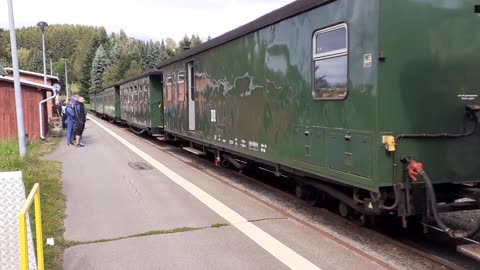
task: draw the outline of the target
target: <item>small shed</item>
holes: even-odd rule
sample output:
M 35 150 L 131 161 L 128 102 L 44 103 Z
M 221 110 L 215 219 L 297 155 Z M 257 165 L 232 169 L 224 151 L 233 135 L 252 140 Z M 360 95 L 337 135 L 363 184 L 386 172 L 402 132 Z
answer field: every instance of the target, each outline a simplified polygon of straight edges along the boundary
M 25 132 L 29 139 L 30 140 L 36 140 L 40 139 L 40 122 L 39 103 L 47 97 L 47 93 L 52 94 L 53 90 L 51 86 L 46 85 L 30 81 L 20 80 L 22 93 L 23 107 L 24 116 Z M 11 77 L 5 76 L 0 76 L 0 140 L 14 139 L 18 138 L 17 127 L 16 106 L 14 86 L 14 79 Z M 44 130 L 48 131 L 48 116 L 45 104 L 43 110 L 44 124 Z
M 19 70 L 20 79 L 22 80 L 34 82 L 40 84 L 44 84 L 44 74 L 30 71 L 23 70 Z M 58 83 L 59 82 L 59 78 L 55 76 L 47 75 L 46 76 L 47 85 L 51 87 L 54 83 Z M 53 100 L 49 100 L 48 102 L 47 100 L 48 119 L 53 116 L 53 106 L 54 104 Z M 9 67 L 5 68 L 4 69 L 8 76 L 13 78 L 13 69 Z M 53 92 L 48 92 L 47 94 L 47 98 L 53 95 Z

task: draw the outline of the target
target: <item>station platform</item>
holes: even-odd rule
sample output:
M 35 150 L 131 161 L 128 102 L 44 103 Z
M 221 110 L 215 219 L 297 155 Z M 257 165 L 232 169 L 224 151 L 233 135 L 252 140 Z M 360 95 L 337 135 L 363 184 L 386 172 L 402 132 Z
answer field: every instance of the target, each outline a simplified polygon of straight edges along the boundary
M 155 147 L 125 129 L 90 115 L 84 134 L 86 147 L 67 146 L 66 141 L 47 158 L 63 162 L 63 189 L 66 199 L 65 239 L 75 244 L 64 252 L 64 269 L 260 269 L 396 269 L 365 256 L 334 240 L 311 229 L 238 190 L 191 166 L 159 147 Z

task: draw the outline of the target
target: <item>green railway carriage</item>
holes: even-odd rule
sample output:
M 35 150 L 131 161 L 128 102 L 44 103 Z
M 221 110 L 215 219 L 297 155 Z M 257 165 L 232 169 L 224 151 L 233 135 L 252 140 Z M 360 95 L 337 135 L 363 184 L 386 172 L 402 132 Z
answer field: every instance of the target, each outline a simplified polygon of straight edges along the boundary
M 90 103 L 90 110 L 94 112 L 96 112 L 96 96 L 95 92 L 91 92 L 93 93 L 90 93 L 90 99 L 89 97 Z
M 406 221 L 407 216 L 423 213 L 430 206 L 426 203 L 424 185 L 410 181 L 421 169 L 410 168 L 411 178 L 405 172 L 412 158 L 423 163 L 435 187 L 437 199 L 449 203 L 466 196 L 479 200 L 480 165 L 480 133 L 477 128 L 480 87 L 480 46 L 478 0 L 406 0 L 400 1 L 356 0 L 299 0 L 162 63 L 159 67 L 163 74 L 165 132 L 175 137 L 193 141 L 198 145 L 241 158 L 253 159 L 270 165 L 279 172 L 302 176 L 303 183 L 316 187 L 336 197 L 348 206 L 367 213 L 384 213 L 394 210 Z M 469 192 L 459 183 L 472 183 Z
M 119 89 L 121 113 L 121 119 L 127 123 L 131 128 L 136 130 L 139 132 L 147 132 L 154 135 L 160 135 L 163 129 L 163 106 L 163 90 L 162 73 L 156 70 L 153 70 L 119 83 Z
M 105 93 L 101 90 L 97 90 L 95 96 L 96 94 L 96 111 L 100 116 L 104 116 L 105 114 Z
M 120 96 L 119 85 L 112 85 L 97 92 L 97 95 L 100 96 L 100 100 L 102 107 L 102 115 L 107 118 L 113 121 L 120 121 L 121 117 Z

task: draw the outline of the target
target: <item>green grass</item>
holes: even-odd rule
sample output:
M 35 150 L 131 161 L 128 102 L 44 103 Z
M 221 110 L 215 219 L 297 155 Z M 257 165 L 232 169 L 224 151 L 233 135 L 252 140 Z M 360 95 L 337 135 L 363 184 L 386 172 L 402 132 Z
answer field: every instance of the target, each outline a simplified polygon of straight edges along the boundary
M 162 230 L 157 230 L 145 232 L 127 236 L 112 238 L 106 239 L 102 239 L 90 241 L 64 241 L 63 244 L 66 248 L 78 245 L 109 242 L 132 238 L 156 235 L 169 234 L 179 233 L 186 232 L 201 230 L 212 228 L 218 228 L 226 226 L 229 226 L 229 224 L 223 223 L 217 223 L 207 227 L 180 227 L 172 229 Z
M 42 210 L 43 238 L 45 257 L 45 269 L 59 270 L 62 269 L 63 245 L 59 245 L 63 240 L 63 234 L 64 230 L 63 221 L 65 217 L 65 203 L 62 191 L 62 184 L 61 180 L 62 172 L 62 164 L 59 162 L 42 160 L 41 157 L 53 151 L 57 147 L 60 140 L 58 138 L 49 143 L 39 142 L 31 143 L 28 147 L 28 153 L 25 159 L 20 159 L 18 149 L 18 143 L 13 141 L 0 141 L 0 171 L 14 171 L 21 170 L 26 188 L 27 194 L 36 182 L 40 183 L 41 202 Z M 56 241 L 54 246 L 45 245 L 47 237 L 54 237 Z M 31 224 L 34 224 L 33 206 L 31 208 L 30 214 L 31 220 Z M 32 232 L 35 232 L 34 226 Z

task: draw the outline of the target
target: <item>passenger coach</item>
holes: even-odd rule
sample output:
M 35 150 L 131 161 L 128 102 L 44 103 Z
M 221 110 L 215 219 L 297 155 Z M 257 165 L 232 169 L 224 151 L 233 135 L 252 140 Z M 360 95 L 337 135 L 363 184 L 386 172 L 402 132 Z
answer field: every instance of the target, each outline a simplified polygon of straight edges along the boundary
M 480 46 L 478 1 L 470 0 L 432 1 L 326 0 L 297 1 L 162 63 L 159 68 L 163 74 L 164 108 L 164 129 L 168 136 L 192 142 L 195 149 L 214 152 L 217 160 L 259 162 L 271 168 L 278 174 L 287 174 L 297 178 L 299 184 L 297 192 L 300 197 L 315 198 L 318 193 L 326 193 L 338 199 L 340 213 L 347 216 L 353 209 L 362 216 L 394 213 L 401 217 L 405 227 L 409 216 L 432 213 L 438 225 L 452 236 L 458 237 L 461 233 L 445 227 L 436 213 L 441 210 L 436 202 L 445 202 L 444 209 L 455 210 L 478 208 L 480 172 L 480 135 L 478 131 L 480 83 Z M 469 203 L 459 204 L 454 200 L 466 197 L 472 199 Z M 480 220 L 473 230 L 465 234 L 470 235 L 480 228 Z M 415 179 L 422 174 L 420 183 Z
M 476 34 L 480 23 L 480 4 L 473 0 L 425 1 L 415 0 L 391 1 L 368 0 L 299 0 L 164 62 L 158 68 L 95 93 L 95 110 L 107 114 L 104 108 L 115 108 L 115 113 L 137 133 L 147 133 L 188 144 L 186 149 L 197 154 L 213 155 L 217 164 L 231 164 L 241 170 L 250 165 L 260 165 L 271 170 L 278 176 L 286 175 L 297 182 L 297 196 L 313 203 L 328 195 L 336 199 L 341 216 L 352 216 L 364 222 L 377 215 L 397 215 L 406 227 L 410 217 L 420 217 L 426 221 L 432 221 L 452 238 L 471 237 L 480 230 L 480 218 L 468 231 L 454 230 L 443 223 L 439 212 L 480 209 L 480 133 L 478 127 L 480 120 L 480 35 Z M 462 252 L 472 254 L 467 248 L 459 247 Z

